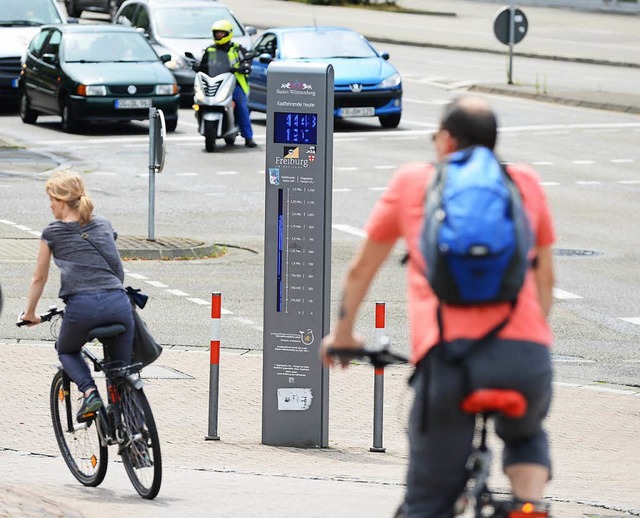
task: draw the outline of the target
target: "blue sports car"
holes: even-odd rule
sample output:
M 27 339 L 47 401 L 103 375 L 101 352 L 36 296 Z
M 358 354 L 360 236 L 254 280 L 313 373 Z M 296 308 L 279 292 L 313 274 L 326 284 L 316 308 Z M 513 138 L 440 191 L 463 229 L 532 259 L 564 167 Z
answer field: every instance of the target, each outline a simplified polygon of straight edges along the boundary
M 301 28 L 287 28 L 269 29 L 253 44 L 252 51 L 256 56 L 249 79 L 251 90 L 249 97 L 249 106 L 252 111 L 266 112 L 267 67 L 272 60 L 286 60 L 331 63 L 334 69 L 335 97 L 334 104 L 336 118 L 363 117 L 378 117 L 381 125 L 386 128 L 396 128 L 401 120 L 402 104 L 402 82 L 400 74 L 388 61 L 389 57 L 388 53 L 378 53 L 363 36 L 349 29 L 334 27 L 305 27 Z

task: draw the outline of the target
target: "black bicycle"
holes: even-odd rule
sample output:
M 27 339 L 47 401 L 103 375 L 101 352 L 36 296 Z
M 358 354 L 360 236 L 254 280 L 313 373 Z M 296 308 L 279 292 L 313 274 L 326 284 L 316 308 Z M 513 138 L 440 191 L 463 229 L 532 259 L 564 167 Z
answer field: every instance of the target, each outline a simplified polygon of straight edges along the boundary
M 488 486 L 492 457 L 492 453 L 487 443 L 487 424 L 489 419 L 499 413 L 516 418 L 522 416 L 526 410 L 526 400 L 522 394 L 513 390 L 489 389 L 478 389 L 464 399 L 461 406 L 463 411 L 476 416 L 476 430 L 473 448 L 466 463 L 467 481 L 464 490 L 455 503 L 454 511 L 456 515 L 462 514 L 473 505 L 475 518 L 485 518 L 489 517 L 500 518 L 548 518 L 550 509 L 546 503 L 538 502 L 522 501 L 509 497 L 502 498 L 490 490 Z M 407 363 L 408 359 L 389 350 L 389 345 L 386 341 L 382 347 L 374 349 L 360 348 L 356 349 L 328 348 L 327 354 L 345 362 L 362 359 L 367 361 L 377 368 L 383 368 L 389 365 Z M 395 518 L 401 518 L 406 515 L 402 505 L 396 513 Z
M 108 460 L 108 446 L 116 444 L 127 474 L 137 492 L 143 499 L 154 499 L 160 490 L 162 475 L 162 464 L 159 438 L 151 408 L 143 390 L 143 382 L 140 377 L 141 363 L 124 366 L 119 362 L 110 362 L 108 348 L 102 340 L 117 336 L 126 330 L 120 323 L 91 329 L 85 342 L 96 339 L 103 345 L 104 359 L 100 359 L 84 346 L 82 350 L 83 357 L 92 363 L 96 372 L 103 372 L 106 380 L 107 405 L 81 423 L 75 420 L 82 396 L 75 385 L 61 367 L 53 377 L 50 393 L 51 413 L 54 431 L 62 456 L 74 477 L 85 486 L 96 487 L 105 479 Z M 63 310 L 51 307 L 48 312 L 40 316 L 42 323 L 63 316 Z M 27 326 L 30 322 L 19 319 L 17 326 Z

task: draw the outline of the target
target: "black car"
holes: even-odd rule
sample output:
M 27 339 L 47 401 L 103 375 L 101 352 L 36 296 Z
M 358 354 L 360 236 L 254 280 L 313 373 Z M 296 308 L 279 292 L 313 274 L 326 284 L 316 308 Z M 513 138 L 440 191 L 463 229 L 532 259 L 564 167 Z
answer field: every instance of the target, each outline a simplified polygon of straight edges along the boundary
M 177 125 L 179 101 L 178 88 L 173 76 L 142 34 L 131 28 L 108 25 L 65 25 L 44 26 L 29 45 L 20 82 L 20 115 L 24 123 L 34 124 L 40 114 L 62 115 L 62 128 L 68 132 L 75 132 L 81 122 L 108 121 L 116 122 L 148 119 L 149 110 L 152 106 L 162 110 L 165 116 L 167 131 L 174 131 Z M 162 58 L 168 61 L 169 55 Z
M 80 17 L 82 11 L 88 11 L 105 13 L 109 14 L 112 20 L 115 19 L 115 14 L 124 0 L 64 0 L 64 2 L 68 15 L 72 17 Z

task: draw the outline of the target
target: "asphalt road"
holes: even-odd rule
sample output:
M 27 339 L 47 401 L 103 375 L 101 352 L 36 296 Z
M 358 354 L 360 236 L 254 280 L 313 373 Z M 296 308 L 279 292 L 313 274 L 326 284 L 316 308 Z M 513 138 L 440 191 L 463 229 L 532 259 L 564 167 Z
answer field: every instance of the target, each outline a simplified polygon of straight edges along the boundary
M 640 122 L 637 116 L 553 105 L 512 98 L 490 97 L 502 125 L 498 152 L 506 161 L 530 163 L 538 170 L 555 216 L 559 247 L 566 255 L 557 256 L 557 297 L 553 315 L 557 379 L 638 385 L 640 312 L 636 201 L 640 187 L 637 170 L 640 159 Z M 209 346 L 209 309 L 205 304 L 213 290 L 223 292 L 223 306 L 232 313 L 223 321 L 223 347 L 261 349 L 264 201 L 264 115 L 254 114 L 254 127 L 260 147 L 252 151 L 238 145 L 207 155 L 191 111 L 181 109 L 178 130 L 169 136 L 166 169 L 157 179 L 156 235 L 190 237 L 229 245 L 229 254 L 222 259 L 189 261 L 132 261 L 127 264 L 132 284 L 145 288 L 153 298 L 144 315 L 163 343 L 178 346 Z M 497 80 L 506 73 L 504 56 L 385 45 L 404 78 L 404 117 L 398 130 L 382 130 L 375 120 L 355 120 L 335 127 L 333 214 L 332 298 L 337 305 L 342 274 L 357 245 L 370 210 L 396 167 L 403 162 L 434 159 L 429 138 L 443 105 L 470 84 Z M 40 231 L 50 219 L 43 183 L 51 167 L 70 167 L 86 174 L 98 212 L 108 216 L 122 235 L 147 235 L 147 123 L 87 127 L 81 136 L 62 133 L 58 117 L 41 117 L 35 127 L 23 124 L 15 112 L 0 113 L 0 137 L 20 143 L 42 156 L 35 162 L 18 159 L 2 161 L 0 218 Z M 12 325 L 13 316 L 22 310 L 33 262 L 36 239 L 26 231 L 0 223 L 0 237 L 24 240 L 25 253 L 18 257 L 0 256 L 6 304 L 0 325 L 0 336 L 5 338 L 50 339 L 48 328 L 19 330 Z M 388 330 L 395 347 L 405 351 L 408 338 L 401 245 L 373 287 L 359 323 L 362 333 L 373 335 L 373 301 L 387 302 Z M 575 77 L 600 78 L 603 89 L 614 81 L 623 92 L 637 87 L 629 70 L 607 67 L 607 75 L 595 65 L 545 62 L 524 58 L 516 60 L 517 75 L 546 77 L 565 84 Z M 56 275 L 51 276 L 41 307 L 56 302 Z M 455 62 L 470 63 L 462 69 Z

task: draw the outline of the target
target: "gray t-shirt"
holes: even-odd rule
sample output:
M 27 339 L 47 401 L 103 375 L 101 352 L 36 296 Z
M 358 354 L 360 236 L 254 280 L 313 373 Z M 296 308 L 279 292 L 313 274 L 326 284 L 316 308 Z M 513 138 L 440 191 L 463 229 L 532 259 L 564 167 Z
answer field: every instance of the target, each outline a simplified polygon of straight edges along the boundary
M 76 222 L 65 222 L 58 220 L 54 221 L 47 226 L 42 233 L 42 238 L 48 245 L 53 255 L 54 260 L 61 273 L 61 287 L 59 295 L 62 298 L 72 294 L 84 292 L 92 292 L 111 289 L 123 289 L 124 273 L 120 257 L 115 244 L 116 235 L 109 221 L 99 216 L 94 216 L 90 222 L 83 226 Z

